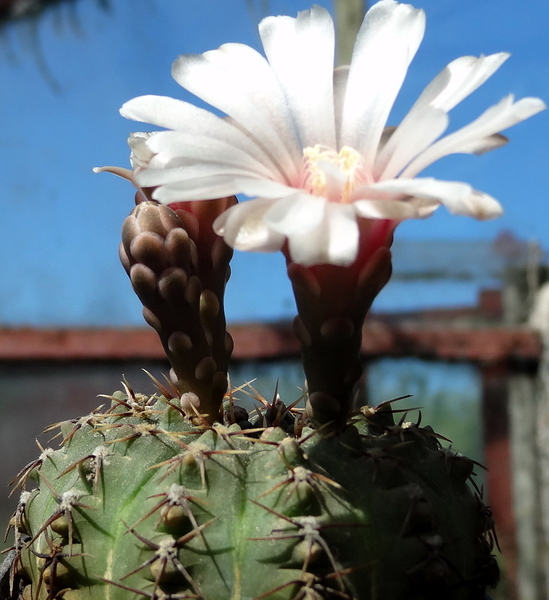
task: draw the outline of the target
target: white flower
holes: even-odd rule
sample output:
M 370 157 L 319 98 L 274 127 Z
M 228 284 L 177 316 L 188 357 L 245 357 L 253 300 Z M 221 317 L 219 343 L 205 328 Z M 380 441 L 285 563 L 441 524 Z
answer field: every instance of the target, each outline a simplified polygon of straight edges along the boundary
M 123 105 L 121 115 L 171 130 L 158 132 L 145 142 L 153 155 L 134 178 L 139 186 L 156 188 L 152 197 L 163 203 L 243 194 L 254 198 L 231 208 L 216 220 L 215 229 L 231 246 L 243 250 L 272 251 L 284 248 L 292 260 L 305 266 L 323 263 L 348 266 L 357 258 L 365 227 L 364 220 L 389 220 L 392 227 L 403 219 L 427 217 L 442 203 L 451 212 L 487 220 L 503 212 L 497 200 L 465 183 L 415 177 L 438 158 L 454 153 L 480 154 L 503 145 L 508 140 L 498 133 L 546 108 L 541 99 L 507 97 L 481 114 L 474 122 L 442 138 L 448 126 L 450 110 L 487 80 L 509 56 L 505 52 L 481 57 L 464 56 L 450 63 L 427 87 L 397 128 L 386 127 L 387 118 L 424 33 L 425 12 L 391 0 L 381 0 L 369 10 L 359 31 L 350 67 L 334 69 L 334 26 L 328 11 L 317 6 L 294 17 L 267 17 L 258 26 L 267 59 L 248 46 L 232 43 L 201 55 L 182 55 L 175 61 L 171 73 L 179 84 L 226 115 L 225 119 L 186 102 L 160 96 L 142 96 Z

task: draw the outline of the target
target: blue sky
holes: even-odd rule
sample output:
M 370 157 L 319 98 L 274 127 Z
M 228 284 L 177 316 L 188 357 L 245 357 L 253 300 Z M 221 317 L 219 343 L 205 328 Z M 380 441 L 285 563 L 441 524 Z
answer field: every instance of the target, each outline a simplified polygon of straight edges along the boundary
M 139 305 L 117 260 L 120 225 L 134 203 L 131 185 L 106 174 L 94 175 L 91 168 L 103 164 L 127 165 L 126 137 L 136 126 L 117 115 L 122 102 L 146 92 L 190 99 L 170 78 L 170 64 L 179 53 L 207 51 L 231 40 L 259 47 L 255 18 L 243 0 L 114 0 L 111 12 L 100 11 L 95 0 L 82 0 L 75 7 L 81 34 L 71 26 L 67 9 L 47 14 L 37 26 L 43 60 L 50 71 L 46 76 L 37 55 L 29 47 L 29 27 L 17 27 L 3 35 L 0 44 L 0 179 L 2 183 L 0 231 L 0 325 L 71 326 L 142 324 Z M 452 112 L 452 127 L 463 125 L 508 93 L 549 99 L 549 43 L 545 40 L 549 19 L 549 2 L 534 0 L 519 4 L 511 0 L 417 0 L 414 4 L 427 10 L 427 35 L 412 65 L 393 116 L 396 123 L 431 78 L 450 61 L 461 55 L 511 51 L 512 57 L 492 79 Z M 444 159 L 423 173 L 441 178 L 467 181 L 499 199 L 507 211 L 499 221 L 478 223 L 466 218 L 452 217 L 441 211 L 432 219 L 405 223 L 396 231 L 400 239 L 491 239 L 502 229 L 508 228 L 524 239 L 535 239 L 549 247 L 548 157 L 549 111 L 509 130 L 510 145 L 481 157 L 461 156 Z M 237 254 L 226 300 L 229 319 L 238 320 L 291 317 L 295 310 L 280 255 Z M 271 0 L 271 14 L 293 14 L 309 6 L 307 1 Z M 402 293 L 390 286 L 380 295 L 378 306 L 398 308 Z M 454 295 L 452 302 L 475 294 L 470 289 Z M 60 89 L 53 88 L 47 77 L 56 79 Z M 331 0 L 317 2 L 331 10 Z M 414 304 L 414 295 L 407 296 L 407 304 Z M 437 301 L 448 301 L 443 292 Z

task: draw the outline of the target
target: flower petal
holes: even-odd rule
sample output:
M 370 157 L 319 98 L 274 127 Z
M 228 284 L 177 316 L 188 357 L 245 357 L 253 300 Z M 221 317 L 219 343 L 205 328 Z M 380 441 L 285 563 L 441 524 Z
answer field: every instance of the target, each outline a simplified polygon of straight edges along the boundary
M 467 183 L 451 181 L 443 181 L 432 178 L 399 178 L 381 182 L 373 183 L 369 187 L 374 190 L 400 194 L 407 196 L 429 198 L 440 200 L 442 196 L 455 199 L 467 196 L 471 190 L 471 186 Z
M 149 123 L 158 127 L 176 130 L 186 130 L 189 125 L 192 127 L 197 125 L 200 129 L 212 121 L 218 122 L 219 118 L 211 113 L 186 102 L 169 97 L 153 95 L 145 95 L 134 98 L 123 104 L 119 112 L 123 117 L 136 121 Z
M 285 241 L 285 237 L 269 228 L 265 222 L 264 215 L 273 204 L 274 200 L 254 199 L 234 206 L 225 211 L 214 221 L 213 228 L 217 234 L 224 237 L 226 243 L 237 250 L 248 251 L 274 252 L 281 249 Z
M 306 233 L 319 224 L 322 220 L 325 213 L 327 202 L 325 198 L 321 198 L 304 193 L 299 193 L 286 197 L 276 201 L 265 215 L 265 221 L 270 228 L 289 237 L 295 234 Z
M 503 208 L 497 200 L 491 196 L 478 190 L 473 189 L 464 203 L 464 210 L 460 212 L 455 211 L 455 214 L 463 214 L 472 216 L 480 220 L 488 220 L 496 218 L 503 214 Z
M 416 218 L 421 219 L 426 218 L 430 216 L 441 206 L 441 202 L 435 199 L 431 198 L 424 198 L 412 197 L 407 200 L 407 203 L 413 206 L 416 213 Z
M 357 37 L 349 73 L 344 106 L 340 146 L 347 145 L 356 149 L 362 154 L 367 165 L 373 166 L 376 151 L 391 108 L 403 82 L 407 69 L 417 50 L 423 36 L 425 25 L 425 13 L 406 4 L 400 4 L 392 0 L 381 0 L 369 10 Z
M 216 177 L 231 177 L 235 182 L 242 177 L 250 177 L 249 171 L 230 165 L 220 165 L 216 163 L 211 164 L 203 162 L 189 164 L 185 166 L 176 166 L 172 168 L 150 168 L 136 173 L 135 178 L 136 183 L 142 187 L 154 187 L 167 185 L 180 184 L 183 188 L 189 182 L 199 179 L 204 179 Z
M 334 30 L 332 18 L 327 10 L 316 5 L 309 10 L 300 12 L 296 19 L 285 16 L 268 17 L 259 24 L 259 31 L 267 58 L 279 82 L 291 111 L 303 147 L 319 144 L 335 148 L 334 100 L 333 96 L 334 42 Z
M 255 196 L 260 196 L 271 199 L 276 199 L 295 194 L 297 189 L 268 180 L 247 178 L 236 173 L 214 175 L 181 181 L 175 176 L 173 181 L 155 189 L 152 197 L 162 203 L 170 203 L 180 201 L 211 199 L 239 194 L 243 194 L 250 197 Z M 136 176 L 138 184 L 144 186 L 141 182 L 145 176 L 139 172 Z
M 487 152 L 501 147 L 505 145 L 509 142 L 509 138 L 499 133 L 483 138 L 471 140 L 469 143 L 464 142 L 461 147 L 461 152 L 470 154 L 481 155 Z
M 455 153 L 466 153 L 472 150 L 477 154 L 484 149 L 488 150 L 493 143 L 495 134 L 536 114 L 546 108 L 544 102 L 538 98 L 524 98 L 514 103 L 513 95 L 509 95 L 497 104 L 488 109 L 474 121 L 468 125 L 441 139 L 423 152 L 405 168 L 401 177 L 412 177 L 440 158 Z
M 173 64 L 172 75 L 179 84 L 206 102 L 227 114 L 248 132 L 279 167 L 288 182 L 293 180 L 296 174 L 295 169 L 296 161 L 301 158 L 301 150 L 292 129 L 290 113 L 284 96 L 270 66 L 265 59 L 253 49 L 241 44 L 225 44 L 218 49 L 199 55 L 182 55 Z
M 266 178 L 275 179 L 277 175 L 274 167 L 257 159 L 255 155 L 241 149 L 229 141 L 211 138 L 207 136 L 179 131 L 158 132 L 150 138 L 147 145 L 152 152 L 161 156 L 167 163 L 172 159 L 186 159 L 191 162 L 196 163 L 206 162 L 211 163 L 217 163 L 224 166 L 232 165 L 242 170 L 248 170 L 251 174 L 260 175 Z
M 509 53 L 500 53 L 482 57 L 465 56 L 454 60 L 445 67 L 424 90 L 396 130 L 376 159 L 375 179 L 389 179 L 396 176 L 411 160 L 436 140 L 446 129 L 449 120 L 444 115 L 486 81 L 509 57 Z M 478 145 L 479 149 L 470 151 L 477 154 L 502 146 L 502 138 L 488 138 L 485 142 Z
M 411 202 L 396 200 L 372 200 L 366 199 L 354 202 L 353 206 L 358 216 L 371 219 L 386 219 L 399 221 L 419 217 L 418 211 Z
M 389 179 L 397 175 L 410 161 L 439 137 L 447 127 L 447 120 L 440 111 L 447 112 L 486 81 L 503 63 L 508 57 L 508 53 L 499 53 L 484 57 L 462 57 L 452 62 L 429 84 L 377 158 L 374 175 L 376 179 Z M 464 145 L 464 152 L 481 153 L 500 146 L 504 143 L 504 138 L 491 136 Z
M 293 234 L 288 240 L 290 256 L 293 262 L 306 266 L 311 266 L 319 264 L 330 264 L 344 266 L 348 266 L 356 260 L 359 240 L 359 230 L 354 211 L 352 205 L 327 203 L 324 218 L 315 228 L 307 232 L 299 234 Z
M 448 112 L 479 87 L 500 68 L 503 63 L 509 58 L 510 54 L 502 52 L 486 56 L 475 57 L 471 56 L 466 56 L 456 59 L 447 65 L 431 82 L 424 90 L 411 110 L 418 106 L 429 105 Z
M 249 196 L 259 196 L 271 199 L 276 199 L 292 195 L 296 193 L 296 188 L 284 185 L 274 181 L 256 179 L 246 179 L 240 178 L 238 182 L 240 193 Z
M 152 198 L 164 204 L 170 204 L 176 202 L 194 200 L 206 200 L 220 198 L 233 195 L 240 193 L 238 180 L 232 175 L 219 175 L 217 176 L 199 177 L 195 179 L 188 179 L 182 182 L 178 181 L 164 185 L 155 189 L 152 193 Z M 136 179 L 138 184 L 142 185 L 138 176 L 142 174 L 137 174 Z
M 426 105 L 409 113 L 395 130 L 386 143 L 380 150 L 379 154 L 376 158 L 374 169 L 374 178 L 378 180 L 391 179 L 395 177 L 422 151 L 433 143 L 446 130 L 449 120 L 447 114 L 442 110 Z
M 278 163 L 272 159 L 271 153 L 265 151 L 259 143 L 238 128 L 228 119 L 221 118 L 210 112 L 183 101 L 161 96 L 153 96 L 149 95 L 136 98 L 124 104 L 120 111 L 124 117 L 148 123 L 176 131 L 183 135 L 200 136 L 201 143 L 207 138 L 225 142 L 255 158 L 270 169 L 273 177 L 283 178 Z M 154 151 L 161 152 L 163 148 L 156 146 Z M 161 137 L 155 143 L 165 139 Z M 159 132 L 163 135 L 169 132 Z
M 470 185 L 466 183 L 453 181 L 443 181 L 431 178 L 422 178 L 410 179 L 400 178 L 373 184 L 369 187 L 375 190 L 404 194 L 420 199 L 437 201 L 445 205 L 451 213 L 470 216 L 483 220 L 497 217 L 502 214 L 501 205 L 492 197 L 472 189 Z

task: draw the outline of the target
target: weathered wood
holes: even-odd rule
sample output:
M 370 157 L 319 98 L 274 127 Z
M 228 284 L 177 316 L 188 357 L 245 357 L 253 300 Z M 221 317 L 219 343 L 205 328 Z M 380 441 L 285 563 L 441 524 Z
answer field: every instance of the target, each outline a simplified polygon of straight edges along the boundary
M 516 525 L 516 536 L 518 552 L 517 582 L 520 600 L 542 600 L 546 599 L 545 588 L 546 570 L 543 563 L 542 504 L 541 494 L 539 454 L 537 447 L 540 387 L 534 373 L 514 373 L 509 380 L 509 410 L 512 465 L 513 503 Z
M 549 600 L 549 337 L 544 338 L 546 350 L 541 362 L 539 380 L 541 388 L 537 396 L 537 435 L 535 439 L 537 442 L 539 489 L 541 512 L 541 539 L 539 559 L 543 575 L 545 580 L 543 590 L 540 599 Z
M 517 517 L 517 534 L 519 553 L 519 564 L 518 579 L 522 600 L 549 600 L 549 284 L 545 283 L 540 287 L 535 296 L 528 322 L 532 330 L 537 332 L 544 350 L 541 354 L 537 377 L 529 379 L 527 373 L 514 375 L 510 382 L 510 407 L 512 419 L 514 510 Z
M 432 359 L 457 360 L 482 363 L 513 363 L 536 362 L 541 355 L 541 345 L 537 335 L 526 328 L 515 328 L 487 327 L 483 329 L 403 325 L 387 323 L 381 320 L 369 319 L 365 325 L 362 346 L 363 356 L 370 358 L 380 356 L 414 356 Z M 0 360 L 96 360 L 165 359 L 165 354 L 153 329 L 137 328 L 113 329 L 104 328 L 80 329 L 46 328 L 42 329 L 22 328 L 0 329 Z M 232 357 L 238 360 L 277 358 L 299 356 L 300 349 L 290 323 L 264 324 L 229 325 L 236 346 Z

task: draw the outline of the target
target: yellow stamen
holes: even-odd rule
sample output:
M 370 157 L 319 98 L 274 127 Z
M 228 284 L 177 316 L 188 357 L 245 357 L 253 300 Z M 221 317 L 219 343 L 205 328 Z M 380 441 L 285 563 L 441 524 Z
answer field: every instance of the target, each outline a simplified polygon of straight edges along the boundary
M 328 183 L 326 175 L 320 163 L 330 163 L 336 166 L 341 173 L 341 186 L 338 201 L 342 203 L 348 203 L 352 192 L 357 186 L 365 180 L 364 165 L 361 155 L 354 149 L 348 146 L 343 146 L 339 152 L 320 145 L 312 147 L 306 147 L 303 151 L 306 175 L 304 186 L 314 195 L 327 197 L 328 193 Z

